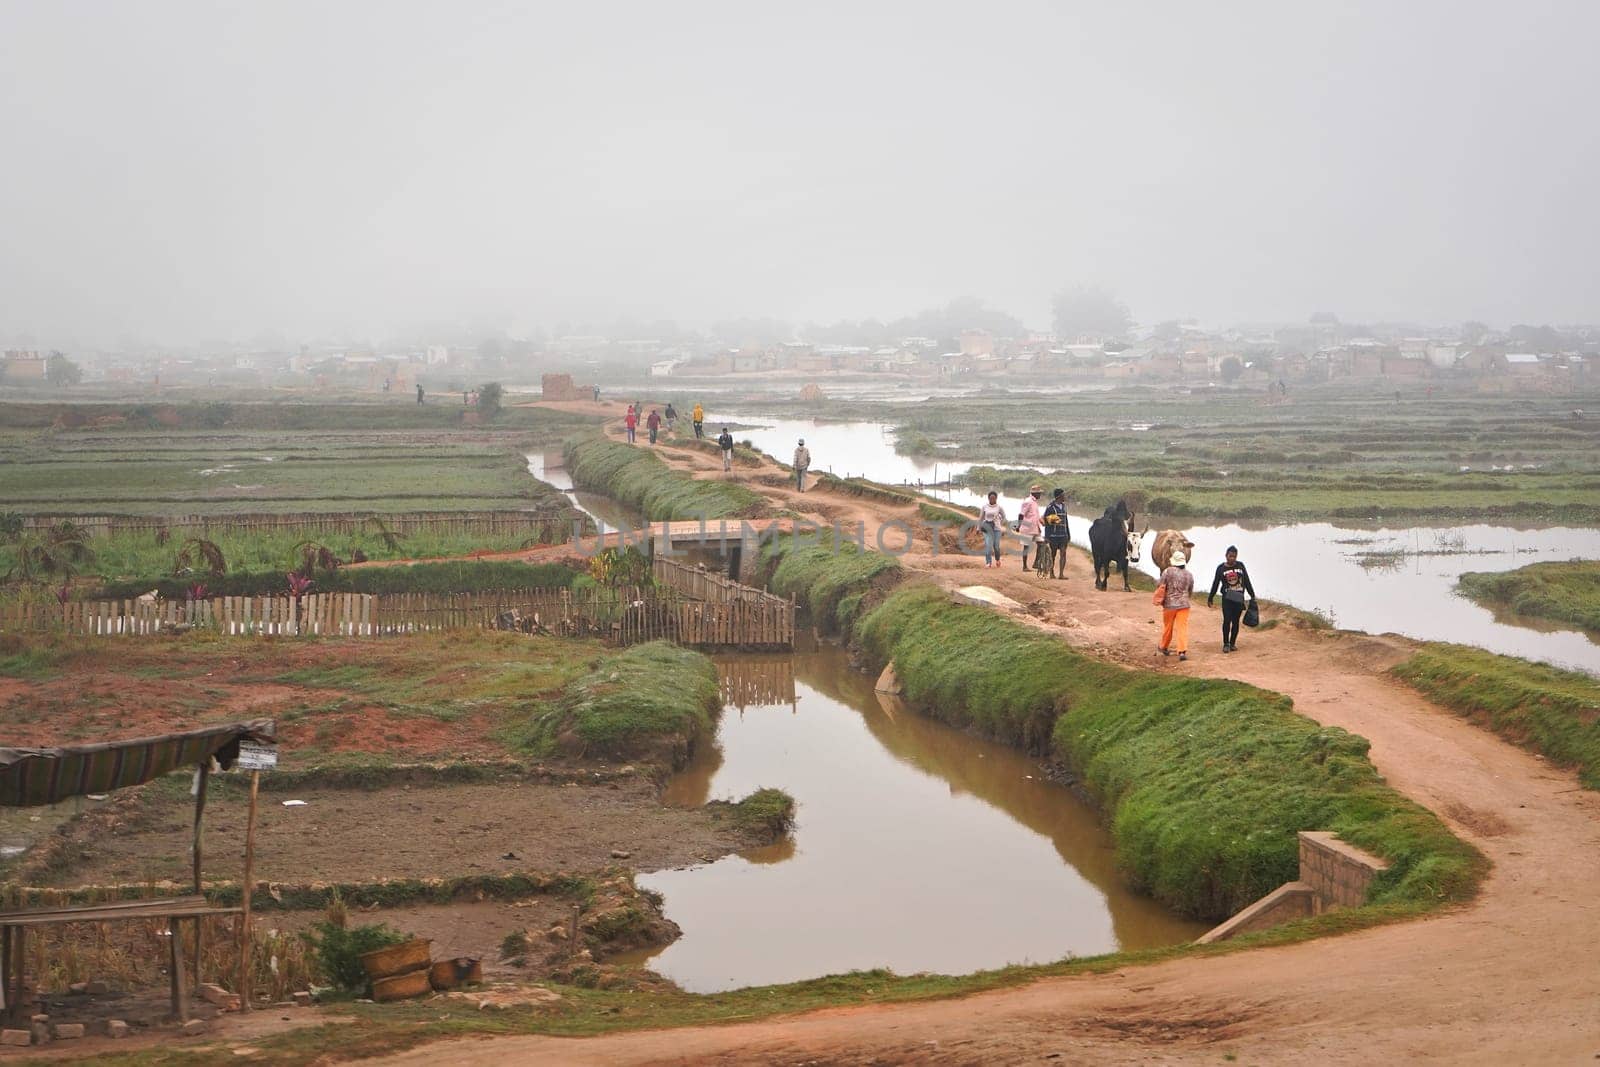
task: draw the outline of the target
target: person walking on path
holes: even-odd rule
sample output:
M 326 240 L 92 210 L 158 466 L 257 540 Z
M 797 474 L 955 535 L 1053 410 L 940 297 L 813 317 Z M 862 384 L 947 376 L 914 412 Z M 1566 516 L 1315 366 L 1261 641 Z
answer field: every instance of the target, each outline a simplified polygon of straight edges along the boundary
M 1236 649 L 1241 619 L 1246 609 L 1246 598 L 1255 599 L 1256 595 L 1244 564 L 1238 560 L 1237 546 L 1229 546 L 1225 553 L 1225 561 L 1217 566 L 1206 604 L 1211 607 L 1220 587 L 1222 595 L 1222 627 L 1223 653 L 1229 653 Z
M 1167 568 L 1163 571 L 1157 592 L 1163 611 L 1163 626 L 1159 652 L 1165 656 L 1176 650 L 1179 660 L 1187 660 L 1188 625 L 1194 581 L 1192 573 L 1186 569 L 1187 555 L 1180 549 L 1172 554 Z
M 646 421 L 650 445 L 656 445 L 659 429 L 662 420 L 659 413 L 653 408 Z
M 725 472 L 731 471 L 734 449 L 734 440 L 728 428 L 724 427 L 717 441 L 722 452 L 723 468 Z
M 675 425 L 677 417 L 677 413 L 673 405 L 670 401 L 665 408 L 665 416 L 669 433 L 675 433 Z
M 1023 571 L 1029 570 L 1029 553 L 1040 539 L 1042 528 L 1042 515 L 1040 501 L 1043 491 L 1043 486 L 1036 484 L 1030 487 L 1029 494 L 1020 504 L 1016 530 L 1022 549 L 1021 561 Z M 1038 549 L 1043 550 L 1042 543 Z
M 416 386 L 417 404 L 420 405 L 424 404 L 424 388 L 420 383 Z
M 627 435 L 627 439 L 630 444 L 636 443 L 636 430 L 638 422 L 638 415 L 633 405 L 629 405 L 624 421 Z
M 804 439 L 799 439 L 794 455 L 793 463 L 797 480 L 797 488 L 799 492 L 805 492 L 805 475 L 811 464 L 811 455 L 805 444 Z
M 1043 524 L 1046 545 L 1039 548 L 1049 547 L 1050 556 L 1046 570 L 1047 575 L 1065 581 L 1066 552 L 1070 539 L 1065 490 L 1057 487 L 1053 492 L 1051 503 L 1044 509 Z
M 694 436 L 698 440 L 703 438 L 703 431 L 704 413 L 702 405 L 697 401 L 691 413 Z
M 983 536 L 984 544 L 985 568 L 1000 566 L 1001 553 L 1000 540 L 1002 531 L 1006 523 L 1006 518 L 1003 508 L 998 502 L 996 491 L 989 491 L 986 504 L 980 506 L 979 529 Z

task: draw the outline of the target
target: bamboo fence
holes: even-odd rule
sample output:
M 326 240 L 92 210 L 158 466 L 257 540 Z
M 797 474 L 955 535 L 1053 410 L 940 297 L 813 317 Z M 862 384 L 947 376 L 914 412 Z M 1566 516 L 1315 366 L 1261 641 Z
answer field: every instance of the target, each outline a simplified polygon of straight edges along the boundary
M 389 531 L 403 535 L 421 533 L 543 537 L 556 534 L 562 541 L 571 534 L 572 514 L 562 508 L 544 507 L 523 510 L 376 512 L 229 513 L 162 516 L 113 515 L 25 515 L 24 528 L 39 531 L 65 521 L 73 524 L 89 537 L 106 537 L 127 534 L 152 534 L 165 530 L 174 536 L 235 536 L 261 533 L 354 534 L 370 532 L 370 520 L 379 519 Z
M 757 597 L 718 603 L 694 599 L 671 587 L 574 592 L 568 589 L 503 590 L 465 593 L 411 593 L 389 594 L 328 593 L 293 596 L 246 596 L 180 600 L 138 599 L 87 601 L 0 601 L 0 632 L 38 631 L 97 636 L 176 634 L 199 628 L 230 635 L 300 635 L 366 637 L 492 627 L 501 616 L 513 611 L 529 628 L 572 637 L 596 637 L 621 646 L 662 639 L 696 647 L 792 648 L 794 636 L 794 603 L 753 589 Z

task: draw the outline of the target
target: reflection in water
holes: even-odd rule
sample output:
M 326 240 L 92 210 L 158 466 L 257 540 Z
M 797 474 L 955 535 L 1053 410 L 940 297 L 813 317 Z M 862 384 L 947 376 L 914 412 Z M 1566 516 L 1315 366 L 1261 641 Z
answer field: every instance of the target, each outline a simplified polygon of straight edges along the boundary
M 560 449 L 526 455 L 529 473 L 535 478 L 561 490 L 575 508 L 591 517 L 602 534 L 625 528 L 636 531 L 644 528 L 644 520 L 640 513 L 607 497 L 576 489 L 564 466 L 564 460 Z
M 715 745 L 701 744 L 690 766 L 668 784 L 666 802 L 687 805 L 738 797 L 763 786 L 782 787 L 798 800 L 798 824 L 792 841 L 696 868 L 643 875 L 640 883 L 665 894 L 667 915 L 682 926 L 685 936 L 650 959 L 650 965 L 693 991 L 710 991 L 874 967 L 949 973 L 1183 941 L 1204 930 L 1127 891 L 1117 877 L 1111 844 L 1095 813 L 1063 788 L 1041 780 L 1035 764 L 1009 748 L 985 742 L 903 709 L 880 706 L 869 678 L 849 670 L 843 653 L 829 646 L 794 656 L 795 701 L 725 710 Z M 772 658 L 726 657 L 719 662 L 770 665 Z

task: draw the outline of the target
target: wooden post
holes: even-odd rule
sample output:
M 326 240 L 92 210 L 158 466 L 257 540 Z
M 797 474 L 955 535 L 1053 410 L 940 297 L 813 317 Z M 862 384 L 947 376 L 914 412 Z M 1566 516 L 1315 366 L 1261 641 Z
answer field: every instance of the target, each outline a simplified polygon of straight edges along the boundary
M 202 859 L 203 855 L 202 838 L 203 819 L 207 796 L 211 761 L 209 755 L 199 766 L 193 830 L 192 852 L 193 856 L 193 889 L 196 894 L 202 893 Z M 196 986 L 201 982 L 201 960 L 203 944 L 203 922 L 197 917 L 194 921 L 194 975 Z
M 8 1009 L 19 1018 L 25 1003 L 26 946 L 27 927 L 20 925 L 13 927 L 10 948 L 14 973 L 13 994 Z
M 11 926 L 0 926 L 0 1017 L 7 1015 L 13 1007 L 9 993 L 9 979 L 10 947 L 12 932 Z
M 185 973 L 184 954 L 181 947 L 182 925 L 178 918 L 172 916 L 169 920 L 170 941 L 169 950 L 170 980 L 170 990 L 173 1013 L 180 1023 L 187 1021 L 188 1013 L 188 991 Z
M 249 797 L 242 892 L 242 919 L 239 943 L 240 959 L 239 984 L 241 1011 L 247 1013 L 251 1010 L 253 973 L 250 963 L 250 948 L 253 942 L 253 934 L 251 926 L 251 912 L 253 885 L 254 846 L 260 771 L 253 771 Z

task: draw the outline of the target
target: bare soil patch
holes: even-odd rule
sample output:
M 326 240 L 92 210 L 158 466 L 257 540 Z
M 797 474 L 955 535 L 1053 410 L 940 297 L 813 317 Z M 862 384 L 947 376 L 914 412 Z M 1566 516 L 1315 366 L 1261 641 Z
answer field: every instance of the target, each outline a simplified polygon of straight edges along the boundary
M 645 871 L 709 861 L 751 844 L 713 809 L 665 808 L 658 802 L 655 784 L 635 777 L 600 785 L 556 785 L 518 780 L 481 784 L 443 784 L 372 791 L 311 788 L 290 793 L 262 793 L 258 819 L 257 878 L 281 882 L 341 882 L 539 871 L 591 872 L 622 864 Z M 164 783 L 125 800 L 118 798 L 67 826 L 54 869 L 41 874 L 46 885 L 61 886 L 134 882 L 182 876 L 187 870 L 192 813 L 186 791 L 179 795 Z M 203 874 L 208 880 L 240 879 L 247 803 L 243 790 L 215 790 L 208 803 Z M 284 806 L 284 800 L 304 800 L 304 806 Z

